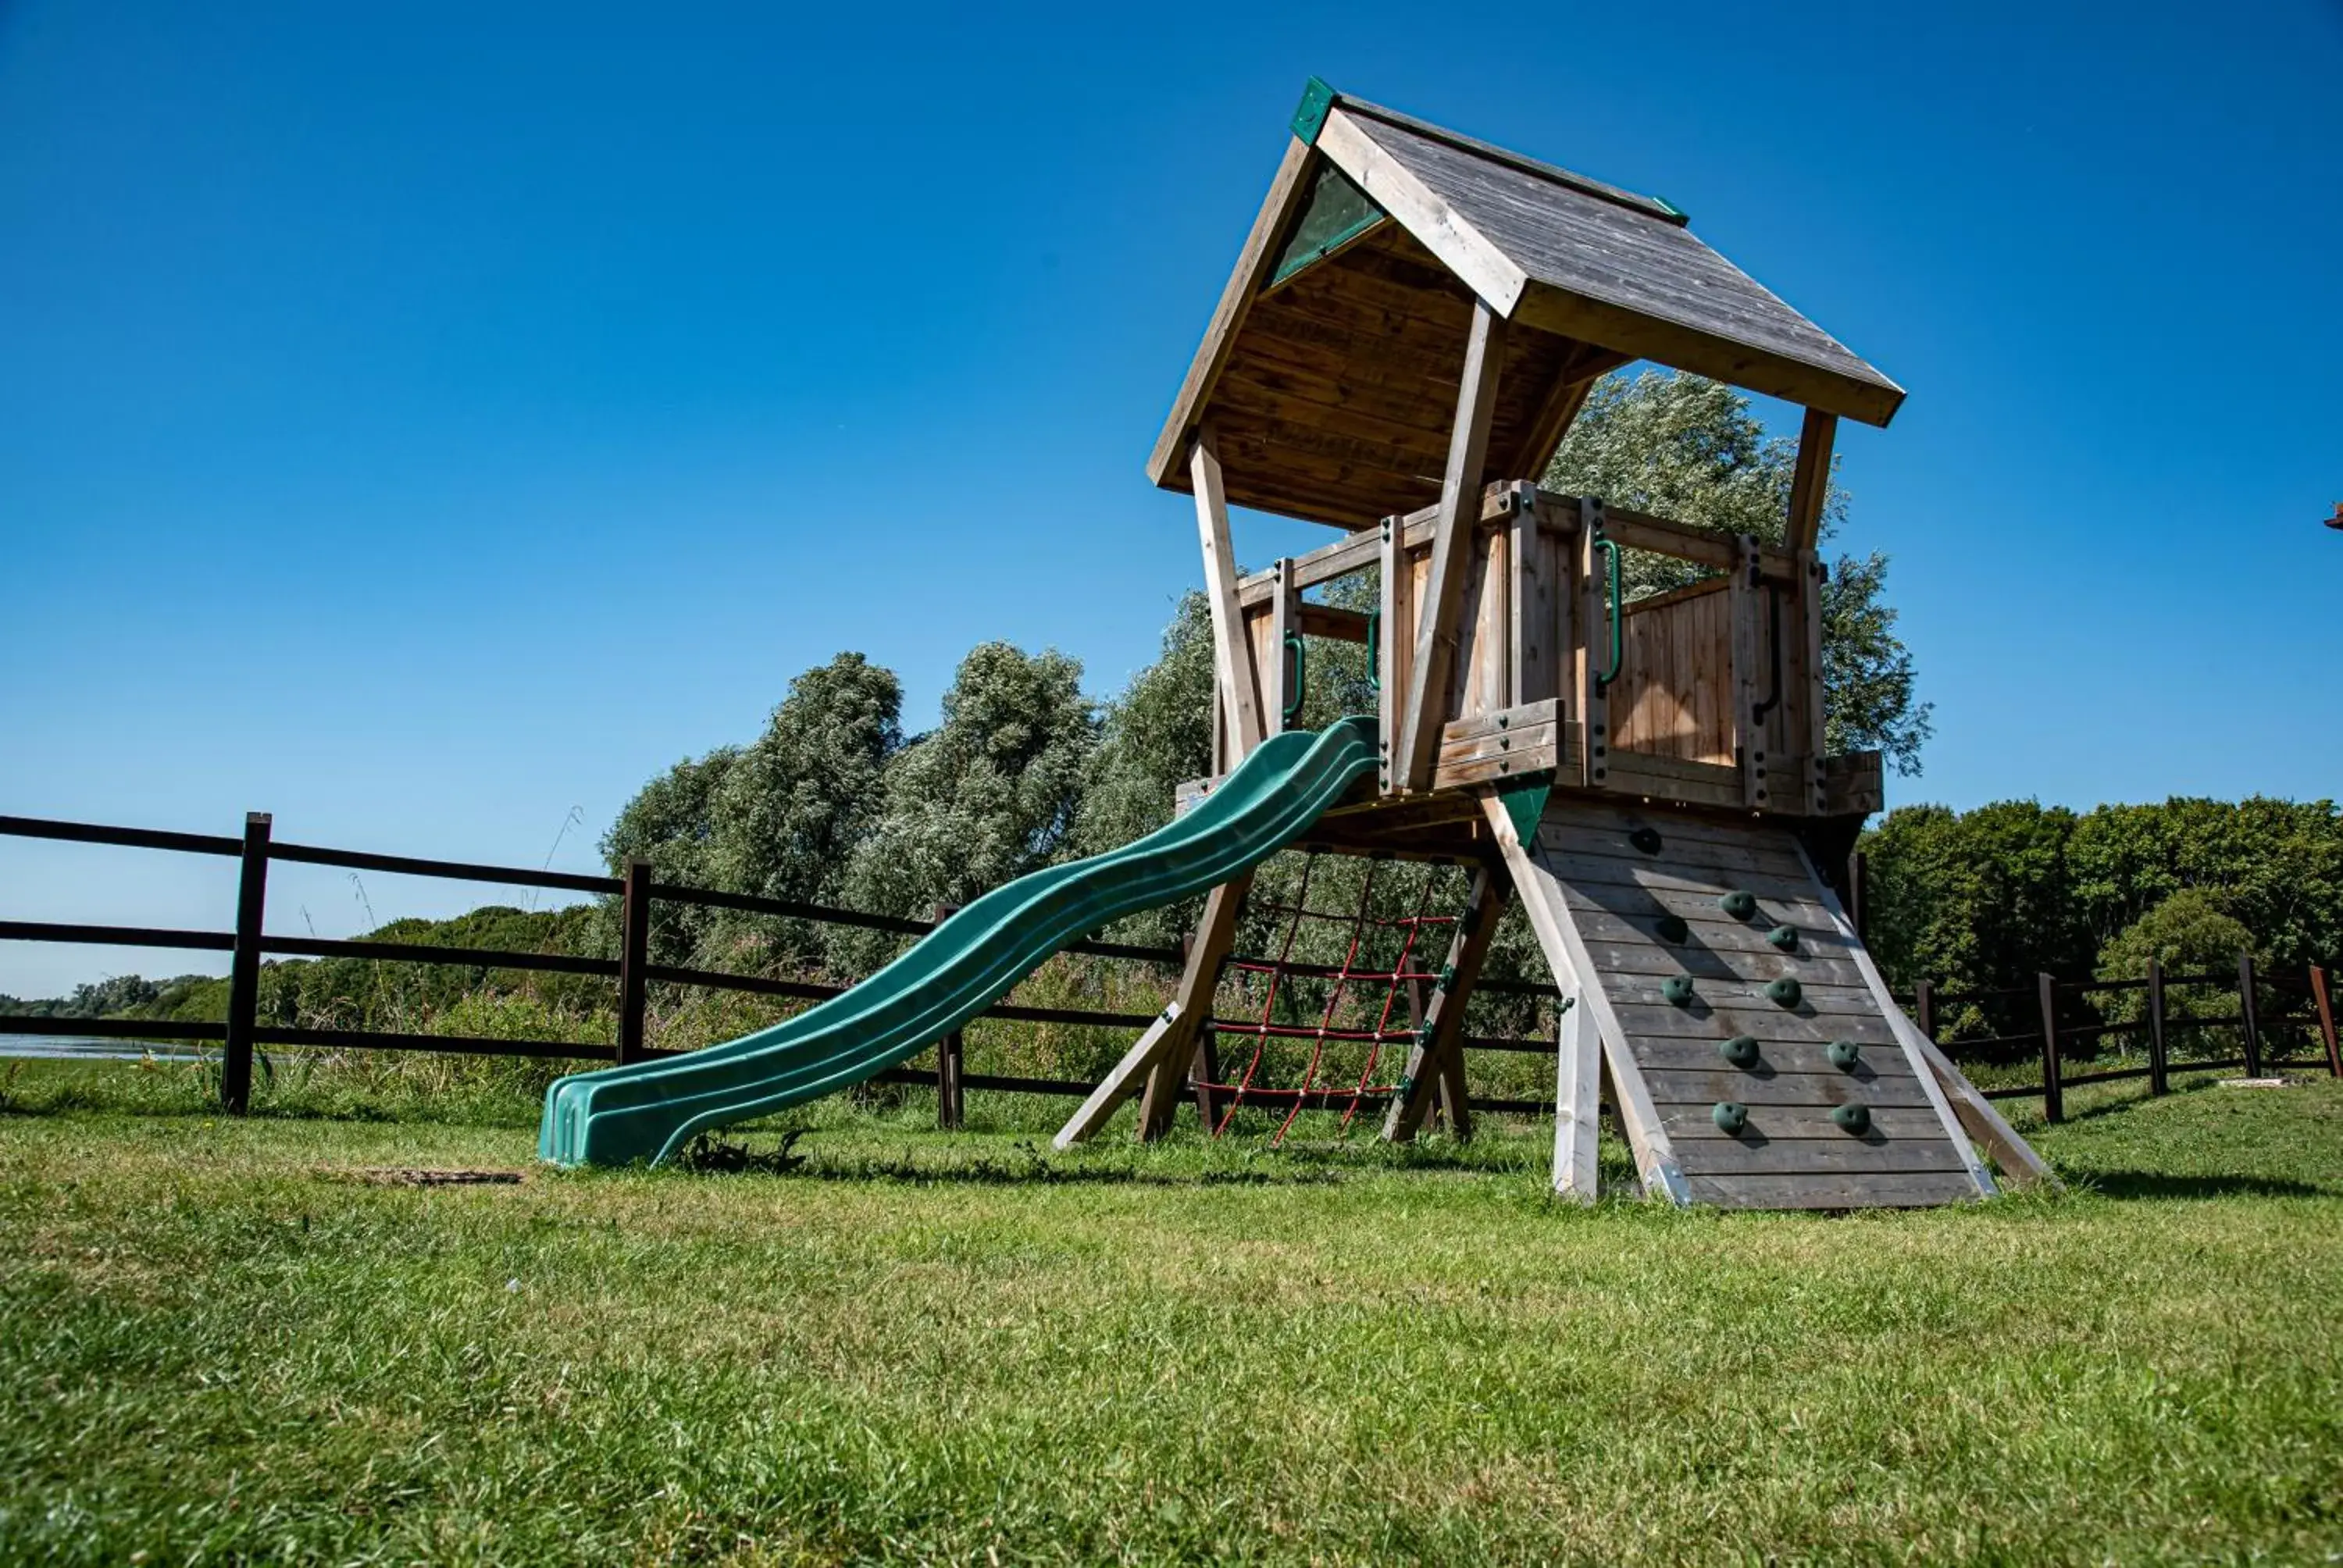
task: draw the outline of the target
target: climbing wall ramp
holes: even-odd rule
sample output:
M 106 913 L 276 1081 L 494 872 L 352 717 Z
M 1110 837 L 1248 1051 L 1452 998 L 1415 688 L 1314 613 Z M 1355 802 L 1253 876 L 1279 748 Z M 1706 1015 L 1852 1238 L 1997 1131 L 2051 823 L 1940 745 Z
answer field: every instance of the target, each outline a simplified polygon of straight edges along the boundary
M 1558 1086 L 1556 1187 L 1576 1197 L 1594 1195 L 1594 1052 L 1598 1051 L 1647 1191 L 1680 1202 L 1745 1208 L 1845 1208 L 1935 1205 L 1991 1194 L 1993 1185 L 1871 963 L 1790 830 L 1756 822 L 1555 799 L 1534 816 L 1517 799 L 1510 814 L 1493 801 L 1492 820 L 1574 1018 L 1566 1015 Z

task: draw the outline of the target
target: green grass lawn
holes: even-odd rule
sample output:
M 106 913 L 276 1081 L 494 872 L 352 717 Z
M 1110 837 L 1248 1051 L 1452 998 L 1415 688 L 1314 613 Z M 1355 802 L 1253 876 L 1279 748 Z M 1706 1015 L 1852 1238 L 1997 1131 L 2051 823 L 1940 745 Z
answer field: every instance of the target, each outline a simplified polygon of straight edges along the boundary
M 2343 1093 L 2328 1083 L 2271 1092 L 2198 1087 L 2160 1101 L 2077 1092 L 2073 1121 L 2038 1136 L 2073 1190 L 1950 1211 L 1842 1217 L 1664 1212 L 1633 1201 L 1574 1211 L 1544 1196 L 1544 1131 L 1526 1127 L 1394 1155 L 1368 1144 L 1105 1146 L 1058 1158 L 1033 1134 L 940 1135 L 884 1116 L 824 1115 L 789 1172 L 553 1174 L 533 1170 L 534 1126 L 136 1113 L 33 1077 L 0 1121 L 0 1557 L 9 1561 L 919 1561 L 2335 1562 L 2343 1552 Z M 382 1166 L 526 1171 L 519 1184 L 415 1188 L 358 1179 Z

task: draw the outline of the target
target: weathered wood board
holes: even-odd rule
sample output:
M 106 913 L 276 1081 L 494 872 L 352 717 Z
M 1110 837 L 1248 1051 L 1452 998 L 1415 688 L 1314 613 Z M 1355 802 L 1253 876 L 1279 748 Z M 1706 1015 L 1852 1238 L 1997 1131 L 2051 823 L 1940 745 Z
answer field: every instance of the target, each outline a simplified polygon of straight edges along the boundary
M 1674 1168 L 1666 1195 L 1696 1203 L 1750 1208 L 1846 1208 L 1939 1204 L 1990 1194 L 1995 1188 L 1926 1063 L 1916 1055 L 1888 1014 L 1894 1004 L 1788 829 L 1745 817 L 1707 817 L 1556 796 L 1513 865 L 1524 900 L 1536 900 L 1577 974 L 1556 979 L 1590 1002 L 1619 1097 L 1651 1123 L 1630 1131 L 1666 1150 Z M 1719 1122 L 1719 1105 L 1739 1106 L 1746 1120 L 1737 1131 Z M 1733 1040 L 1754 1041 L 1754 1057 L 1743 1065 L 1725 1051 Z M 1833 1112 L 1857 1106 L 1865 1119 L 1850 1127 Z M 1745 912 L 1735 913 L 1735 893 L 1751 895 Z

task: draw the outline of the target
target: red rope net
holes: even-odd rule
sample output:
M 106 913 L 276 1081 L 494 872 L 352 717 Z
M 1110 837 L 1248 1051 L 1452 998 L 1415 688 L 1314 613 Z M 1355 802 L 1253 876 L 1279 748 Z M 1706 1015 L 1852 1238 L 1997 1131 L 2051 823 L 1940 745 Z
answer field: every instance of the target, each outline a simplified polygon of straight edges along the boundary
M 1348 1131 L 1362 1106 L 1387 1102 L 1401 1086 L 1375 1081 L 1385 1047 L 1412 1044 L 1418 1028 L 1409 987 L 1435 983 L 1458 914 L 1433 913 L 1438 874 L 1424 874 L 1408 913 L 1375 914 L 1376 875 L 1390 862 L 1366 861 L 1354 909 L 1332 911 L 1311 907 L 1312 883 L 1321 858 L 1313 852 L 1305 858 L 1291 901 L 1253 900 L 1248 912 L 1255 920 L 1282 920 L 1283 931 L 1273 958 L 1232 958 L 1229 970 L 1258 980 L 1262 995 L 1257 1015 L 1250 1020 L 1215 1019 L 1212 1030 L 1223 1041 L 1252 1037 L 1251 1059 L 1232 1081 L 1202 1081 L 1199 1086 L 1226 1100 L 1211 1132 L 1220 1138 L 1248 1102 L 1284 1112 L 1271 1142 L 1280 1144 L 1303 1110 L 1341 1110 L 1341 1129 Z M 1332 966 L 1296 960 L 1297 940 L 1312 923 L 1331 934 L 1342 957 Z M 1297 1083 L 1274 1083 L 1271 1048 L 1274 1041 L 1306 1042 L 1308 1049 Z M 1358 1058 L 1356 1073 L 1332 1071 L 1329 1051 Z M 1323 985 L 1322 1000 L 1303 1001 L 1301 990 L 1312 980 Z M 1284 1022 L 1276 1016 L 1282 1002 L 1288 1016 Z

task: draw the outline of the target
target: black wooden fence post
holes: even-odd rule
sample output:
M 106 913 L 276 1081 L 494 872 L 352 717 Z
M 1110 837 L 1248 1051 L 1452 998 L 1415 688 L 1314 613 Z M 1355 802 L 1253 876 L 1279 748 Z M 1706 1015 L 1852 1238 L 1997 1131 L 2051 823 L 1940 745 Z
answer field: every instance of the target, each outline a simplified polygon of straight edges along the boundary
M 272 824 L 269 813 L 253 812 L 246 816 L 240 854 L 240 873 L 220 1088 L 221 1105 L 230 1114 L 243 1114 L 248 1107 L 257 1015 L 257 990 Z
M 649 860 L 632 857 L 625 865 L 621 898 L 621 946 L 619 964 L 619 1010 L 616 1060 L 622 1065 L 642 1060 L 646 1054 L 648 950 L 650 921 L 652 866 Z
M 2245 1074 L 2249 1078 L 2259 1078 L 2262 1074 L 2260 1045 L 2255 992 L 2255 968 L 2250 951 L 2239 953 L 2237 969 L 2241 1011 L 2242 1034 Z
M 2041 1055 L 2044 1113 L 2046 1121 L 2054 1123 L 2064 1121 L 2062 1090 L 2056 1017 L 2056 981 L 2048 972 L 2037 972 L 2037 985 L 2041 1020 Z
M 954 1131 L 962 1129 L 964 1119 L 964 1037 L 962 1031 L 955 1029 L 938 1041 L 938 1124 L 940 1131 Z M 939 904 L 932 908 L 932 920 L 939 925 L 955 912 L 956 906 Z
M 2168 1092 L 2168 1059 L 2165 1026 L 2165 1004 L 2164 972 L 2159 960 L 2152 956 L 2147 962 L 2147 994 L 2150 1093 L 2158 1097 Z
M 1935 1000 L 1933 984 L 1930 980 L 1924 978 L 1916 981 L 1915 991 L 1916 1021 L 1921 1033 L 1933 1042 L 1940 1043 L 1936 1038 Z

